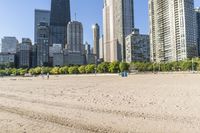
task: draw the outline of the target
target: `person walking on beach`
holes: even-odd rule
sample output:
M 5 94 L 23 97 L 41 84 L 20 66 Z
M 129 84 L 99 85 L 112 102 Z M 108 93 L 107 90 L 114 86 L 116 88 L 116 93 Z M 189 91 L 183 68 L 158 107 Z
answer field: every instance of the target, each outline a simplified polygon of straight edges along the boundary
M 48 72 L 47 74 L 47 78 L 49 81 L 49 76 L 50 76 Z

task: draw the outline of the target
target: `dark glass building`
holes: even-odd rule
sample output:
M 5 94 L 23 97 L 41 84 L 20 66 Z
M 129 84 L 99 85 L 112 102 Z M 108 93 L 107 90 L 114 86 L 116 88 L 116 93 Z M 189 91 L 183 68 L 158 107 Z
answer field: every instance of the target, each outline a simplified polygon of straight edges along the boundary
M 71 21 L 70 8 L 70 0 L 51 0 L 51 6 L 50 23 L 50 46 L 52 46 L 54 44 L 62 44 L 63 47 L 65 47 L 67 40 L 67 23 Z
M 200 58 L 200 7 L 195 10 L 196 12 L 197 28 L 197 39 L 198 51 L 198 55 Z
M 49 63 L 49 28 L 48 23 L 44 22 L 40 22 L 40 23 L 37 27 L 37 45 L 36 43 L 37 47 L 37 66 L 47 66 L 49 65 L 48 61 Z

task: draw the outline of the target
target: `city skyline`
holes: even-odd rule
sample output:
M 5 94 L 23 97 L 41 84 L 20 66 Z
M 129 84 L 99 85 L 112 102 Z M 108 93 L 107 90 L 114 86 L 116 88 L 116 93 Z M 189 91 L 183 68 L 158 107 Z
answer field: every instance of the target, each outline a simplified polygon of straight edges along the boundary
M 18 40 L 20 40 L 24 37 L 29 38 L 34 42 L 34 10 L 37 9 L 41 9 L 50 10 L 51 2 L 50 0 L 42 0 L 44 1 L 36 0 L 28 0 L 30 1 L 22 0 L 19 4 L 18 0 L 1 0 L 0 9 L 0 15 L 1 19 L 0 28 L 1 29 L 0 34 L 0 38 L 3 38 L 5 36 L 13 36 L 17 37 Z M 71 12 L 72 20 L 76 19 L 75 18 L 75 13 L 76 11 L 77 20 L 83 23 L 84 31 L 84 42 L 86 41 L 92 44 L 92 25 L 96 23 L 100 24 L 101 30 L 101 35 L 102 33 L 102 18 L 103 0 L 86 0 L 90 2 L 87 2 L 79 4 L 79 0 L 74 0 L 72 1 L 71 2 Z M 135 27 L 140 29 L 141 33 L 148 33 L 149 29 L 148 20 L 148 0 L 135 0 Z M 200 5 L 200 1 L 196 0 L 194 0 L 195 2 L 195 7 L 199 7 Z M 90 17 L 90 19 L 89 20 L 87 16 L 91 16 L 92 14 L 96 17 Z M 5 12 L 7 13 L 7 17 L 5 16 Z M 96 7 L 89 6 L 91 5 L 95 6 Z M 92 12 L 90 11 L 95 10 Z M 25 21 L 23 20 L 28 19 Z M 83 7 L 86 6 L 88 7 Z M 86 8 L 89 7 L 91 8 Z M 12 13 L 15 12 L 14 14 Z

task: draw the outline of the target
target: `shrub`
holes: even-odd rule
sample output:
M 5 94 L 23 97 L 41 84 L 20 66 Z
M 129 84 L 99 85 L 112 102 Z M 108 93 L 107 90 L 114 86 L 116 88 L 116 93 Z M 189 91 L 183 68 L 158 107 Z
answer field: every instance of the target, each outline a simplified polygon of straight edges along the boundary
M 41 67 L 37 67 L 33 69 L 33 73 L 34 75 L 38 75 L 41 74 L 42 70 L 42 68 Z
M 108 73 L 109 71 L 109 65 L 111 65 L 107 62 L 104 62 L 100 64 L 97 66 L 97 71 L 100 73 Z
M 129 64 L 125 62 L 121 62 L 119 66 L 121 72 L 128 71 L 129 71 Z
M 95 65 L 91 64 L 89 66 L 88 64 L 85 68 L 86 73 L 94 73 L 95 69 Z
M 64 67 L 59 68 L 59 73 L 62 74 L 68 74 L 68 71 L 69 67 L 68 66 L 64 66 Z
M 27 69 L 23 69 L 22 68 L 18 69 L 18 71 L 20 76 L 24 76 L 28 71 Z
M 76 66 L 71 66 L 73 67 L 69 67 L 68 72 L 70 74 L 78 74 L 79 73 L 78 68 L 80 67 Z
M 111 64 L 110 62 L 109 68 L 109 72 L 114 73 L 118 73 L 120 71 L 119 66 L 119 62 L 112 62 Z
M 12 68 L 14 69 L 11 69 L 11 74 L 15 76 L 19 75 L 19 73 L 17 69 L 16 68 Z
M 59 67 L 55 67 L 51 69 L 50 74 L 56 75 L 59 74 Z
M 0 72 L 0 76 L 5 76 L 6 74 L 5 70 L 1 69 Z
M 41 69 L 41 73 L 46 74 L 51 72 L 52 70 L 52 68 L 48 67 L 42 67 Z
M 86 73 L 85 68 L 85 66 L 80 66 L 78 69 L 79 73 L 82 74 Z

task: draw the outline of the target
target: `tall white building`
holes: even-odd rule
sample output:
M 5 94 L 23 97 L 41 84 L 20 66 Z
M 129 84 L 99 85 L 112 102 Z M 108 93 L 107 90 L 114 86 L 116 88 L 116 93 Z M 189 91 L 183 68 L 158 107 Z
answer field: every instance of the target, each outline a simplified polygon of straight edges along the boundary
M 100 28 L 98 24 L 96 24 L 92 26 L 93 36 L 93 44 L 94 50 L 93 48 L 94 51 L 93 52 L 96 56 L 98 60 L 100 55 L 99 54 L 99 49 L 100 45 L 99 47 L 100 32 Z
M 104 0 L 103 17 L 103 22 L 104 42 L 104 60 L 108 62 L 116 61 L 120 61 L 125 60 L 125 37 L 133 32 L 132 31 L 134 25 L 133 0 Z
M 151 60 L 154 61 L 158 62 L 177 61 L 183 60 L 189 58 L 196 57 L 197 55 L 197 46 L 196 42 L 195 25 L 194 4 L 194 0 L 149 0 L 149 5 L 150 27 L 150 34 L 151 56 Z
M 104 37 L 102 36 L 99 40 L 99 57 L 100 59 L 104 59 Z

